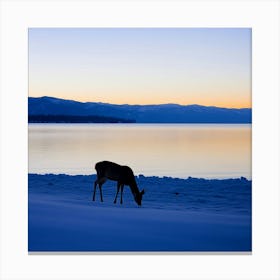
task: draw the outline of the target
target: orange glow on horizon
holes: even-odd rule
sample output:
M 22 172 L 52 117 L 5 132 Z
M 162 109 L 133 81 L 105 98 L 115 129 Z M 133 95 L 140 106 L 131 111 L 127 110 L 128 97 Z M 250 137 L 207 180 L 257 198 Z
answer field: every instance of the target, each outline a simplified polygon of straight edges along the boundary
M 46 96 L 54 97 L 64 99 L 73 100 L 81 102 L 97 102 L 115 104 L 120 105 L 124 104 L 137 105 L 144 105 L 167 104 L 191 105 L 195 104 L 205 106 L 210 106 L 228 108 L 251 108 L 252 106 L 251 99 L 245 100 L 236 100 L 222 99 L 214 100 L 213 98 L 209 99 L 201 97 L 196 98 L 182 99 L 181 100 L 169 98 L 156 98 L 152 96 L 148 99 L 146 98 L 144 99 L 141 95 L 129 96 L 130 97 L 124 96 L 116 96 L 116 98 L 108 97 L 105 95 L 101 98 L 94 97 L 93 95 L 88 95 L 78 96 L 74 94 L 69 96 L 69 92 L 67 95 L 61 94 L 43 94 Z M 30 97 L 41 97 L 42 95 L 29 94 Z

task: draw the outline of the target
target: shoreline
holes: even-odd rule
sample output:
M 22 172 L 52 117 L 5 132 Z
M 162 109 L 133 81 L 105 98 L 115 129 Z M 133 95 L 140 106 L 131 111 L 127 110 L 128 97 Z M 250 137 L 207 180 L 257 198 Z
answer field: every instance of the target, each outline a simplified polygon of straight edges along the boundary
M 182 177 L 176 177 L 161 175 L 158 176 L 156 175 L 147 176 L 142 174 L 135 174 L 135 178 L 138 179 L 144 178 L 147 179 L 155 179 L 166 180 L 174 180 L 195 181 L 225 181 L 230 180 L 230 181 L 234 180 L 252 182 L 252 180 L 253 179 L 242 176 L 232 177 L 204 177 L 199 177 L 189 176 L 184 178 Z M 28 176 L 59 176 L 80 177 L 89 177 L 96 176 L 96 173 L 88 174 L 77 174 L 57 173 L 39 173 L 32 172 L 28 173 Z

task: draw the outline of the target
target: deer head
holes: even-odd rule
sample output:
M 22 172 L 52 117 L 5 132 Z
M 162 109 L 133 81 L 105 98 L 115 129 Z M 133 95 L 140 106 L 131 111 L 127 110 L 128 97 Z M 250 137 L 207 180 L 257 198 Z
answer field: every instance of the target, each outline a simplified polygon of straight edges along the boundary
M 141 206 L 142 198 L 143 194 L 145 193 L 144 189 L 140 192 L 136 193 L 134 197 L 136 202 L 139 206 Z

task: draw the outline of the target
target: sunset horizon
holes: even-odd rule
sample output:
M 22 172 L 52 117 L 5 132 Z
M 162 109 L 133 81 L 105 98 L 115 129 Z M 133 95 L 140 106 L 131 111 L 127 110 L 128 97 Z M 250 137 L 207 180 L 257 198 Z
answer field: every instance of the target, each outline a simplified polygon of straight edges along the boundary
M 100 102 L 114 104 L 137 104 L 141 105 L 174 103 L 182 105 L 195 104 L 228 108 L 251 108 L 251 28 L 246 28 L 29 28 L 29 96 L 37 97 L 42 95 L 85 102 Z
M 201 106 L 210 107 L 215 107 L 224 108 L 231 109 L 229 108 L 238 109 L 251 109 L 251 103 L 249 103 L 247 107 L 246 104 L 243 105 L 236 103 L 233 105 L 229 105 L 225 103 L 216 103 L 216 104 L 201 102 L 203 103 L 195 102 L 182 103 L 170 101 L 157 102 L 145 103 L 126 102 L 114 101 L 107 100 L 109 101 L 102 100 L 84 99 L 78 99 L 74 97 L 68 96 L 63 96 L 55 95 L 57 96 L 45 95 L 39 95 L 37 96 L 30 96 L 28 97 L 35 98 L 42 98 L 44 97 L 68 100 L 84 103 L 103 103 L 117 105 L 130 105 L 132 106 L 137 105 L 141 106 L 150 105 L 166 105 L 171 104 L 183 106 L 197 105 Z

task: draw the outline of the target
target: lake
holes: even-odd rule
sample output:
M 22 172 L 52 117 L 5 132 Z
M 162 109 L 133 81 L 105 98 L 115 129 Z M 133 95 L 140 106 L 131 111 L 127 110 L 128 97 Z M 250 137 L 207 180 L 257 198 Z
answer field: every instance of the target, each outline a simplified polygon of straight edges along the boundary
M 96 161 L 107 160 L 130 166 L 136 175 L 142 174 L 146 176 L 163 176 L 183 178 L 191 177 L 210 178 L 235 178 L 243 176 L 251 180 L 251 124 L 28 124 L 29 173 L 44 174 L 48 173 L 59 174 L 63 173 L 73 175 L 80 174 L 84 175 L 96 173 L 94 168 Z

